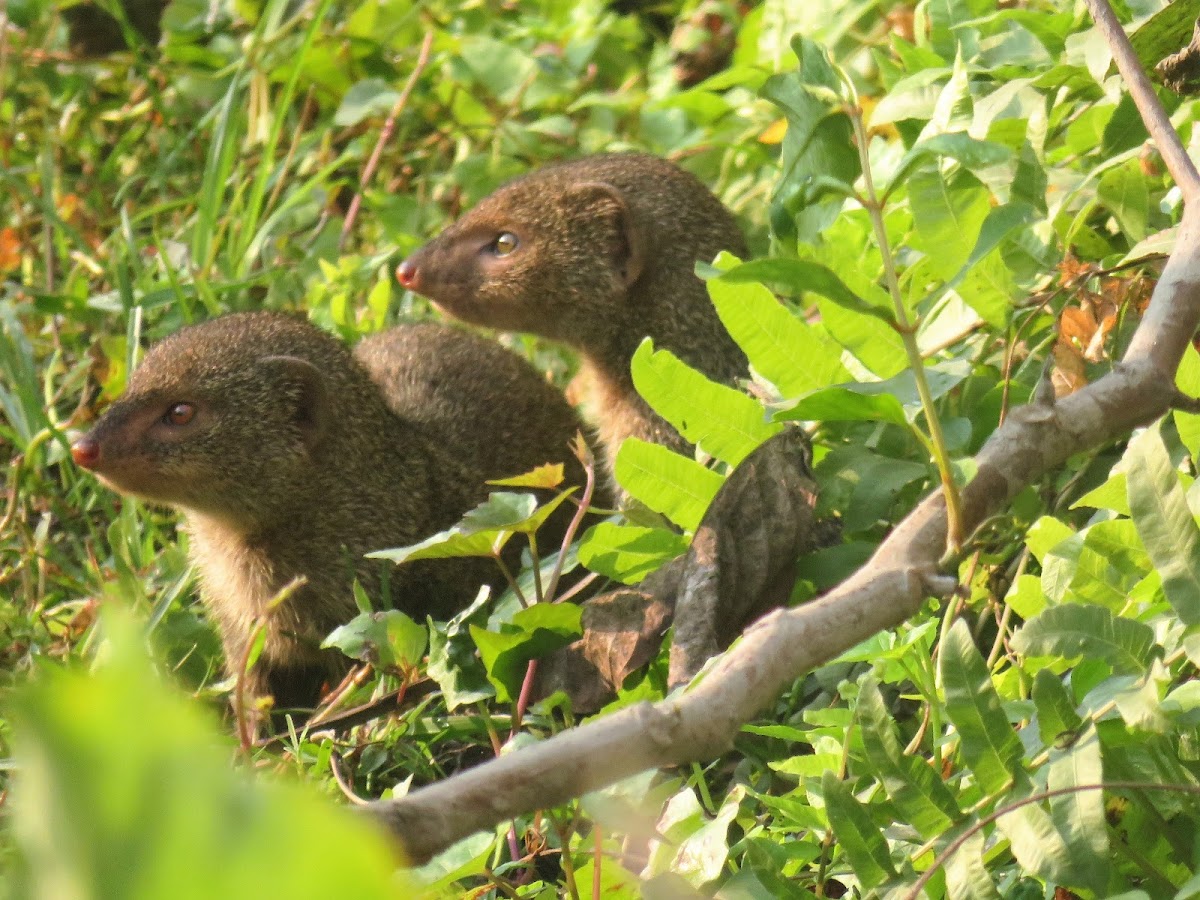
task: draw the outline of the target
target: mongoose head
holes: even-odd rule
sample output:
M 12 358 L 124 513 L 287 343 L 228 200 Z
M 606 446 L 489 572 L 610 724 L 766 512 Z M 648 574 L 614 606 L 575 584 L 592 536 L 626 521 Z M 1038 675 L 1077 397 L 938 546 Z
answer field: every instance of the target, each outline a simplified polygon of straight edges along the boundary
M 647 242 L 623 190 L 583 169 L 569 164 L 549 167 L 504 186 L 480 202 L 461 219 L 398 266 L 397 277 L 402 285 L 427 297 L 448 314 L 471 323 L 507 330 L 528 331 L 577 344 L 612 326 L 613 317 L 625 318 L 626 297 L 645 269 Z
M 72 447 L 73 459 L 114 490 L 155 502 L 220 517 L 235 526 L 261 526 L 271 506 L 305 483 L 328 426 L 330 404 L 323 373 L 349 354 L 335 341 L 301 319 L 274 313 L 233 314 L 181 330 L 153 347 L 131 377 L 124 393 Z

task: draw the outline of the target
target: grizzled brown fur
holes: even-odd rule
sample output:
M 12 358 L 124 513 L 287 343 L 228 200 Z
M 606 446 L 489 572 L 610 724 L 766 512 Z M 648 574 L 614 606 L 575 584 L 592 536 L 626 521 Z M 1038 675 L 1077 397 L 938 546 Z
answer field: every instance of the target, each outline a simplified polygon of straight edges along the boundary
M 483 471 L 520 474 L 550 460 L 542 436 L 570 435 L 585 428 L 557 389 L 534 373 L 528 362 L 495 342 L 462 330 L 432 323 L 423 323 L 394 328 L 362 340 L 353 353 L 381 389 L 391 409 L 407 421 L 433 432 L 460 462 Z M 583 484 L 583 468 L 563 443 L 552 460 L 564 462 L 569 483 Z
M 403 285 L 431 298 L 441 309 L 467 322 L 503 329 L 532 332 L 573 345 L 583 356 L 578 385 L 604 444 L 610 469 L 621 441 L 631 435 L 687 451 L 687 442 L 641 400 L 633 386 L 629 368 L 632 354 L 646 335 L 713 379 L 728 383 L 746 373 L 747 359 L 721 325 L 702 281 L 693 274 L 696 260 L 710 261 L 722 249 L 745 256 L 745 241 L 731 214 L 699 180 L 670 163 L 647 154 L 598 155 L 549 166 L 501 187 L 403 263 L 396 274 Z
M 421 561 L 399 567 L 363 556 L 371 551 L 414 543 L 448 526 L 488 495 L 485 479 L 508 476 L 549 461 L 564 461 L 578 423 L 560 396 L 554 413 L 529 420 L 522 431 L 506 432 L 494 460 L 473 452 L 457 459 L 454 434 L 470 432 L 459 417 L 484 431 L 507 428 L 508 408 L 487 390 L 489 356 L 477 357 L 479 340 L 448 328 L 413 333 L 428 338 L 453 390 L 429 392 L 435 405 L 476 379 L 476 386 L 440 424 L 432 413 L 424 425 L 398 416 L 368 372 L 341 343 L 299 317 L 266 312 L 229 315 L 178 332 L 152 348 L 120 397 L 73 448 L 75 459 L 116 490 L 182 510 L 205 602 L 220 630 L 228 667 L 237 668 L 251 633 L 268 602 L 297 575 L 308 582 L 270 615 L 265 648 L 252 674 L 251 692 L 274 694 L 277 707 L 311 706 L 322 682 L 340 677 L 346 665 L 339 653 L 318 649 L 323 637 L 357 613 L 350 586 L 355 577 L 376 600 L 387 583 L 395 607 L 417 616 L 444 617 L 466 606 L 482 583 L 499 583 L 495 564 L 480 560 Z M 402 381 L 405 367 L 421 368 L 423 357 L 398 358 L 388 370 L 388 342 L 405 345 L 406 339 L 385 336 L 374 341 L 366 355 L 381 384 Z M 517 359 L 509 376 L 509 389 L 539 391 L 543 382 Z M 396 398 L 396 409 L 420 409 L 423 389 L 416 383 Z

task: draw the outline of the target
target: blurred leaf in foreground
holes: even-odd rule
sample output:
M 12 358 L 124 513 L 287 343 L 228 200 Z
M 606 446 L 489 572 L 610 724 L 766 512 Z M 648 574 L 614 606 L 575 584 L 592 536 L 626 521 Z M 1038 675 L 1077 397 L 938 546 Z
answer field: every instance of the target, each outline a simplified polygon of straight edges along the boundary
M 267 896 L 395 897 L 408 894 L 394 878 L 395 861 L 381 835 L 327 801 L 297 787 L 253 778 L 230 764 L 233 747 L 223 743 L 193 705 L 162 684 L 144 656 L 134 624 L 109 608 L 103 622 L 109 638 L 105 659 L 94 674 L 49 671 L 12 704 L 17 766 L 13 815 L 23 857 L 15 895 L 60 900 L 91 898 L 257 898 Z

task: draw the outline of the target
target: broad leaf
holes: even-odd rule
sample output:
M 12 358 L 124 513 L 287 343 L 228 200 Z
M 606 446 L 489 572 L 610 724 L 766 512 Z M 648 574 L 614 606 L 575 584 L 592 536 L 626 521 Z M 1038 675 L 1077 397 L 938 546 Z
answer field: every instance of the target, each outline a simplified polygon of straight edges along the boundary
M 683 536 L 662 528 L 651 528 L 602 522 L 590 529 L 580 543 L 578 553 L 580 562 L 593 571 L 627 584 L 636 584 L 667 561 L 687 551 L 688 540 Z
M 1089 887 L 1096 895 L 1103 895 L 1111 860 L 1103 790 L 1093 789 L 1061 795 L 1050 799 L 1051 818 L 1066 845 L 1070 859 L 1069 876 L 1063 879 L 1069 883 Z M 1094 725 L 1089 725 L 1075 741 L 1063 749 L 1051 747 L 1047 784 L 1049 790 L 1103 785 L 1104 779 L 1100 745 Z
M 850 380 L 850 374 L 842 365 L 836 344 L 794 315 L 759 283 L 732 283 L 719 278 L 708 282 L 708 289 L 723 325 L 745 353 L 755 371 L 776 386 L 783 396 L 796 397 L 836 383 Z
M 1133 519 L 1146 550 L 1161 575 L 1163 591 L 1182 621 L 1189 625 L 1200 623 L 1200 531 L 1187 504 L 1177 473 L 1171 463 L 1158 426 L 1154 426 L 1130 443 L 1126 456 L 1129 461 L 1128 484 L 1130 507 Z
M 1003 710 L 984 661 L 975 646 L 966 623 L 960 618 L 952 626 L 941 644 L 939 673 L 946 700 L 945 713 L 959 733 L 962 757 L 987 793 L 999 793 L 1012 783 L 1021 754 L 1021 745 Z
M 1037 708 L 1039 734 L 1044 745 L 1053 747 L 1061 740 L 1074 738 L 1083 721 L 1079 715 L 1060 678 L 1047 668 L 1040 668 L 1035 676 L 1032 693 L 1033 699 Z
M 618 453 L 614 469 L 618 482 L 633 497 L 689 532 L 695 530 L 724 479 L 705 467 L 664 447 L 634 438 L 625 439 Z
M 822 784 L 827 814 L 841 850 L 846 854 L 855 875 L 867 890 L 898 876 L 891 862 L 887 843 L 866 809 L 831 771 L 825 771 Z
M 496 689 L 497 699 L 501 702 L 510 702 L 518 696 L 530 660 L 543 656 L 572 642 L 581 632 L 582 608 L 574 604 L 539 603 L 516 613 L 510 622 L 502 625 L 498 633 L 474 625 L 470 625 L 470 633 L 478 648 L 490 681 Z
M 860 173 L 858 157 L 851 149 L 851 124 L 840 108 L 843 83 L 824 48 L 798 34 L 792 41 L 792 48 L 801 62 L 799 69 L 790 73 L 772 76 L 764 85 L 762 95 L 777 105 L 787 118 L 788 128 L 783 141 L 781 165 L 783 173 L 772 200 L 771 218 L 777 234 L 809 243 L 836 217 L 843 203 L 843 196 L 828 197 L 813 187 L 825 181 L 851 186 Z
M 1014 636 L 1013 645 L 1017 652 L 1031 656 L 1061 656 L 1069 659 L 1085 656 L 1105 660 L 1118 672 L 1136 674 L 1146 672 L 1158 652 L 1152 629 L 1137 621 L 1116 616 L 1105 608 L 1084 604 L 1067 604 L 1048 609 L 1035 619 L 1029 622 Z
M 631 367 L 634 385 L 643 398 L 687 439 L 718 459 L 735 466 L 767 439 L 781 430 L 781 426 L 768 420 L 761 404 L 739 391 L 712 381 L 667 350 L 655 351 L 651 340 L 647 337 L 634 354 Z
M 891 799 L 907 823 L 911 824 L 925 841 L 934 838 L 951 828 L 961 813 L 949 789 L 928 762 L 914 755 L 906 755 L 897 737 L 895 724 L 885 709 L 882 696 L 874 679 L 868 676 L 861 681 L 856 713 L 868 759 Z

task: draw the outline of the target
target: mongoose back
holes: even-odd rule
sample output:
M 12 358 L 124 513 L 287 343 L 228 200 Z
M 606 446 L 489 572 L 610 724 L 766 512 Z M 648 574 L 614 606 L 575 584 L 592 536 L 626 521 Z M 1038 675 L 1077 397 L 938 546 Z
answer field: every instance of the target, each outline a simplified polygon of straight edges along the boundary
M 499 188 L 398 267 L 397 278 L 403 285 L 432 299 L 443 311 L 468 322 L 506 330 L 531 332 L 572 345 L 583 356 L 579 381 L 588 414 L 597 427 L 610 470 L 621 440 L 632 435 L 687 452 L 688 443 L 636 394 L 630 374 L 631 356 L 646 335 L 716 381 L 728 383 L 747 373 L 747 359 L 722 326 L 702 281 L 693 274 L 696 260 L 710 261 L 722 249 L 746 255 L 745 240 L 731 214 L 697 178 L 666 161 L 643 154 L 615 154 L 586 157 L 545 167 Z
M 355 577 L 377 603 L 386 584 L 395 607 L 417 617 L 444 617 L 466 606 L 482 583 L 500 584 L 496 565 L 483 559 L 421 561 L 400 566 L 363 557 L 367 552 L 411 544 L 449 526 L 488 495 L 485 479 L 509 476 L 545 462 L 566 460 L 577 424 L 561 396 L 559 415 L 539 418 L 490 461 L 477 454 L 456 458 L 452 436 L 442 436 L 434 413 L 423 426 L 398 415 L 368 371 L 341 343 L 298 316 L 266 312 L 228 315 L 180 331 L 151 348 L 124 393 L 72 448 L 74 459 L 115 490 L 181 509 L 190 538 L 190 551 L 200 573 L 202 598 L 219 628 L 228 668 L 237 671 L 250 637 L 270 601 L 297 576 L 307 582 L 266 618 L 266 644 L 248 682 L 251 693 L 273 695 L 279 708 L 312 706 L 322 683 L 341 677 L 347 661 L 337 652 L 318 649 L 325 635 L 357 613 L 350 585 Z M 443 355 L 438 366 L 477 372 L 476 402 L 460 411 L 484 431 L 507 418 L 506 398 L 488 393 L 486 361 L 473 356 L 473 339 L 445 327 L 433 340 Z M 415 388 L 396 400 L 396 408 L 420 406 L 420 391 Z M 384 344 L 371 350 L 377 373 L 387 369 Z M 542 380 L 526 366 L 527 387 L 536 388 Z M 406 363 L 401 359 L 391 368 L 396 379 Z M 522 378 L 511 374 L 506 389 Z
M 480 471 L 520 474 L 551 460 L 564 463 L 567 479 L 571 484 L 582 484 L 584 476 L 581 466 L 564 442 L 553 457 L 547 455 L 546 436 L 556 438 L 586 430 L 559 390 L 538 376 L 526 360 L 493 341 L 459 329 L 429 322 L 393 328 L 360 341 L 353 353 L 380 387 L 391 410 L 406 421 L 427 430 L 461 462 Z M 595 498 L 599 504 L 609 499 L 603 490 Z

